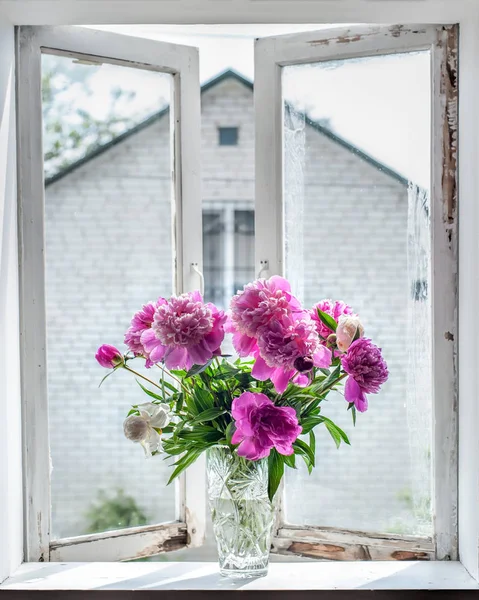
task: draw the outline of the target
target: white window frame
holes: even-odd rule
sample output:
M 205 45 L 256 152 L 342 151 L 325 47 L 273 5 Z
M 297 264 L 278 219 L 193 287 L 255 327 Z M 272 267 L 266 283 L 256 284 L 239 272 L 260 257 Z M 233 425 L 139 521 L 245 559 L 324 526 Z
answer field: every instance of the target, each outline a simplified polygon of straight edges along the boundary
M 280 517 L 273 545 L 277 552 L 343 560 L 418 559 L 458 560 L 457 513 L 458 500 L 457 331 L 458 296 L 457 291 L 457 108 L 458 94 L 457 73 L 458 27 L 454 25 L 394 25 L 396 26 L 339 28 L 257 39 L 255 43 L 255 96 L 256 224 L 256 261 L 258 270 L 267 269 L 269 275 L 284 274 L 283 121 L 282 67 L 290 65 L 422 50 L 429 50 L 431 59 L 431 224 L 433 379 L 432 503 L 434 531 L 432 538 L 381 534 L 371 535 L 331 528 L 290 526 Z
M 48 402 L 46 376 L 45 262 L 44 249 L 44 179 L 42 133 L 41 60 L 42 52 L 169 73 L 173 78 L 173 109 L 170 113 L 173 145 L 173 236 L 175 248 L 174 285 L 177 293 L 199 288 L 197 269 L 202 269 L 200 125 L 200 93 L 198 52 L 196 48 L 107 33 L 84 28 L 62 27 L 22 27 L 17 30 L 17 84 L 19 235 L 22 400 L 24 452 L 25 557 L 29 561 L 105 561 L 138 558 L 184 547 L 201 545 L 204 538 L 206 510 L 205 495 L 204 460 L 200 459 L 181 479 L 177 487 L 176 522 L 56 540 L 51 539 L 50 459 L 48 435 Z
M 479 270 L 477 193 L 479 189 L 479 149 L 477 142 L 479 131 L 479 19 L 476 8 L 469 0 L 413 2 L 371 0 L 316 3 L 278 0 L 263 2 L 236 0 L 222 3 L 215 0 L 183 0 L 179 2 L 104 0 L 86 5 L 72 0 L 65 0 L 60 4 L 55 0 L 18 0 L 14 2 L 0 0 L 0 107 L 0 179 L 2 186 L 0 195 L 1 251 L 0 271 L 2 316 L 0 320 L 0 378 L 1 384 L 0 403 L 2 407 L 0 446 L 0 531 L 0 582 L 17 574 L 24 577 L 33 571 L 40 576 L 39 565 L 21 564 L 27 558 L 23 552 L 21 499 L 23 494 L 21 482 L 20 389 L 17 324 L 19 316 L 19 296 L 17 275 L 16 190 L 15 79 L 14 27 L 23 25 L 116 24 L 266 23 L 460 23 L 459 52 L 459 151 L 460 155 L 459 180 L 461 199 L 458 208 L 461 232 L 459 242 L 459 404 L 459 563 L 444 564 L 431 570 L 429 564 L 404 565 L 370 564 L 367 569 L 346 563 L 333 569 L 329 564 L 302 565 L 301 571 L 288 567 L 286 573 L 293 589 L 304 575 L 314 582 L 308 588 L 326 590 L 340 585 L 346 589 L 381 590 L 389 589 L 464 588 L 470 575 L 479 581 L 479 514 L 477 507 L 479 472 L 479 412 L 477 400 L 478 374 L 477 366 L 478 356 L 477 338 L 479 330 L 477 274 Z M 93 589 L 101 572 L 101 584 L 114 581 L 117 574 L 103 564 L 97 572 L 80 568 L 81 578 L 77 583 L 78 589 Z M 288 589 L 273 573 L 272 580 L 258 582 L 261 587 Z M 138 564 L 123 564 L 121 578 L 137 575 Z M 75 588 L 70 565 L 66 564 L 63 586 Z M 358 567 L 364 576 L 358 577 Z M 34 580 L 29 586 L 35 590 Z

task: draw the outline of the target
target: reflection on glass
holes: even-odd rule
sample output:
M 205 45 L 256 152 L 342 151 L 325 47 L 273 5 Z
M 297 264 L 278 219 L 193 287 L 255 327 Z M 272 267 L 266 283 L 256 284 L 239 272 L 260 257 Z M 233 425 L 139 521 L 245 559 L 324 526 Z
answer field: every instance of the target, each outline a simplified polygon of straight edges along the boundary
M 247 204 L 245 208 L 240 208 L 238 204 L 230 201 L 225 201 L 212 204 L 203 210 L 203 266 L 205 281 L 205 300 L 214 303 L 222 309 L 227 309 L 232 296 L 247 283 L 254 278 L 254 212 L 251 205 Z
M 52 466 L 52 538 L 58 538 L 132 526 L 175 520 L 175 487 L 165 487 L 169 473 L 168 465 L 160 458 L 144 459 L 141 447 L 124 439 L 122 424 L 131 404 L 146 402 L 147 398 L 125 371 L 107 379 L 99 390 L 98 385 L 105 373 L 94 359 L 95 351 L 100 344 L 109 343 L 120 346 L 132 315 L 146 302 L 172 293 L 171 178 L 172 167 L 169 116 L 161 111 L 169 100 L 171 75 L 107 65 L 100 66 L 79 64 L 66 57 L 43 56 L 43 104 L 45 164 L 47 173 L 45 215 L 49 430 Z M 123 135 L 121 144 L 115 143 L 119 135 Z M 149 376 L 158 379 L 158 375 L 150 371 Z
M 426 52 L 293 66 L 282 69 L 285 110 L 284 124 L 286 273 L 307 307 L 323 298 L 344 299 L 362 318 L 367 334 L 381 346 L 390 368 L 390 379 L 379 394 L 371 397 L 368 413 L 359 415 L 355 429 L 343 397 L 338 393 L 323 404 L 323 412 L 347 432 L 352 444 L 337 451 L 325 428 L 317 431 L 317 468 L 310 477 L 301 464 L 296 471 L 288 470 L 286 488 L 286 520 L 291 523 L 330 526 L 356 530 L 411 534 L 430 534 L 432 530 L 430 480 L 431 416 L 431 337 L 429 175 L 429 58 Z M 409 89 L 407 100 L 398 90 Z

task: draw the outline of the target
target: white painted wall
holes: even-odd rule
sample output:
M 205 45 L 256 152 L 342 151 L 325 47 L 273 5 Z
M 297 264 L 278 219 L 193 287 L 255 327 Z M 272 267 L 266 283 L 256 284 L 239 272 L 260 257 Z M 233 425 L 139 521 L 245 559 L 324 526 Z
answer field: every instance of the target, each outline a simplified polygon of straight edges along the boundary
M 2 15 L 0 8 L 0 582 L 21 564 L 23 559 L 22 536 L 22 522 L 23 518 L 22 497 L 21 430 L 20 399 L 19 338 L 17 229 L 16 200 L 16 170 L 14 84 L 14 29 Z

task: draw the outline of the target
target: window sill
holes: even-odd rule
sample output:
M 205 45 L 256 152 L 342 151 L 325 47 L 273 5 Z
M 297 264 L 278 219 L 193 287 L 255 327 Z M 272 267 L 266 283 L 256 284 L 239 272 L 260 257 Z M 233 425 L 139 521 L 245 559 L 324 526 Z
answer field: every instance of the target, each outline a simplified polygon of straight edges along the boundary
M 468 573 L 460 562 L 351 562 L 279 563 L 271 564 L 268 576 L 260 579 L 233 581 L 220 577 L 216 563 L 153 563 L 147 562 L 119 563 L 24 563 L 15 574 L 0 585 L 3 600 L 7 599 L 6 591 L 12 590 L 12 597 L 19 598 L 43 597 L 48 598 L 76 599 L 84 596 L 77 591 L 89 591 L 88 599 L 101 596 L 101 591 L 116 590 L 115 600 L 131 598 L 130 591 L 153 591 L 168 590 L 167 598 L 187 598 L 191 600 L 205 597 L 204 590 L 208 590 L 208 597 L 213 591 L 222 598 L 224 592 L 240 590 L 243 598 L 246 591 L 250 597 L 264 597 L 264 591 L 273 590 L 287 597 L 293 591 L 295 600 L 302 598 L 301 591 L 323 591 L 326 598 L 328 590 L 354 591 L 354 598 L 361 589 L 361 597 L 365 597 L 367 591 L 383 590 L 384 594 L 374 591 L 374 599 L 388 598 L 391 590 L 479 590 L 479 585 Z M 54 595 L 53 590 L 63 590 Z M 65 594 L 65 590 L 70 590 L 71 594 Z M 23 589 L 25 595 L 19 593 Z

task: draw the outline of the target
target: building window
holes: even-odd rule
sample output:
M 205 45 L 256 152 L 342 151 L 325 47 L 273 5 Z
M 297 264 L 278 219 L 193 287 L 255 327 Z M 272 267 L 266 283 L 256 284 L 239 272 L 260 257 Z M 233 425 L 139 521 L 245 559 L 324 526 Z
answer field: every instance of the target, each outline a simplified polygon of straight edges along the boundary
M 225 202 L 223 205 L 209 206 L 203 212 L 203 269 L 205 280 L 205 299 L 216 304 L 223 309 L 227 309 L 232 296 L 247 283 L 254 278 L 254 212 L 251 208 L 234 206 Z
M 218 127 L 219 137 L 219 146 L 233 146 L 238 145 L 238 127 Z

